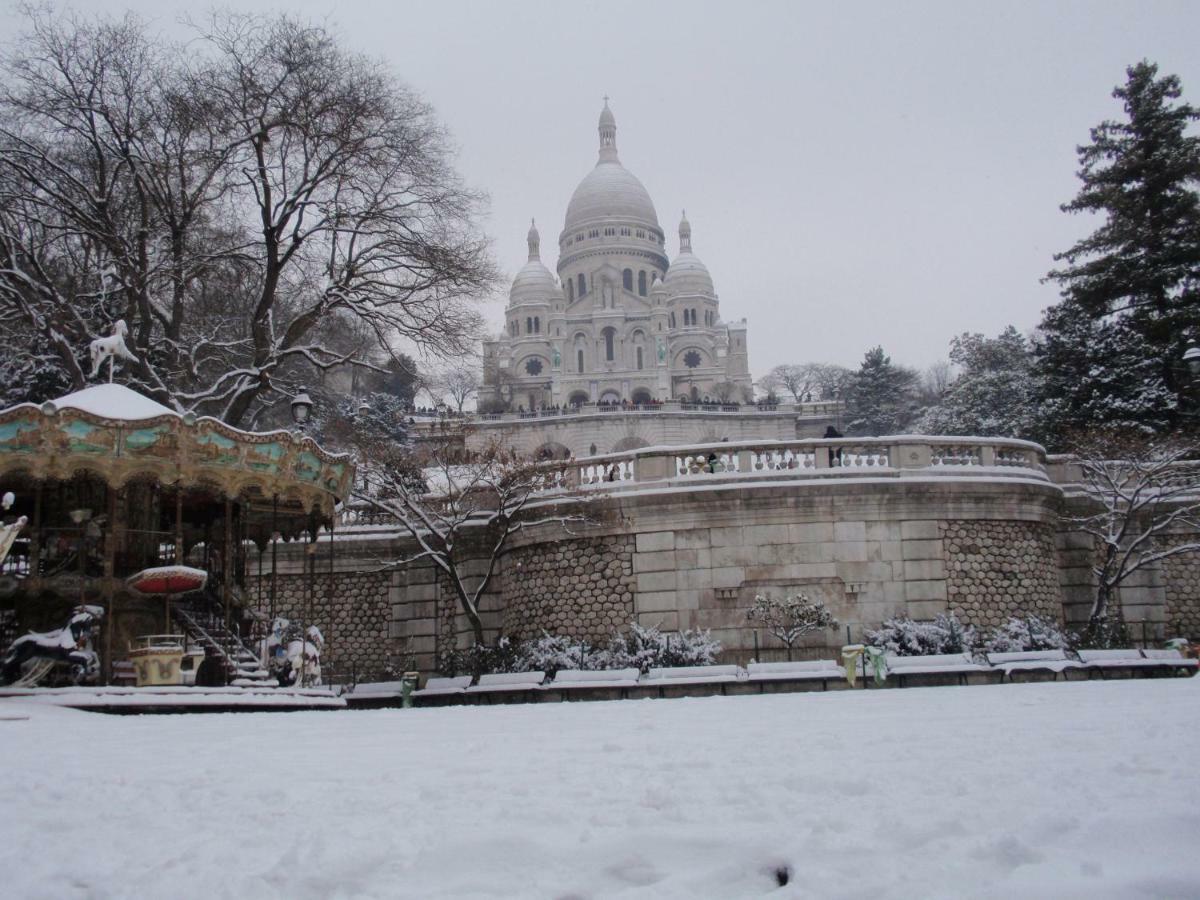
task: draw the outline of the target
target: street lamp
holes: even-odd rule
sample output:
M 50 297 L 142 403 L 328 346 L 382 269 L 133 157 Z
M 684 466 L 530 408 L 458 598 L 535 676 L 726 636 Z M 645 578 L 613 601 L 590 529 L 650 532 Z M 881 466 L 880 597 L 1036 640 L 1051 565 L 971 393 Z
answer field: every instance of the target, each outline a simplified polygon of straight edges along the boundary
M 1183 362 L 1187 365 L 1189 372 L 1194 376 L 1200 376 L 1200 347 L 1193 345 L 1188 348 L 1184 353 L 1182 357 Z
M 359 416 L 364 418 L 368 416 L 371 409 L 366 399 L 365 398 L 361 400 L 357 411 Z
M 293 420 L 299 431 L 303 432 L 305 425 L 309 418 L 312 409 L 313 403 L 305 388 L 301 387 L 291 402 L 291 411 Z

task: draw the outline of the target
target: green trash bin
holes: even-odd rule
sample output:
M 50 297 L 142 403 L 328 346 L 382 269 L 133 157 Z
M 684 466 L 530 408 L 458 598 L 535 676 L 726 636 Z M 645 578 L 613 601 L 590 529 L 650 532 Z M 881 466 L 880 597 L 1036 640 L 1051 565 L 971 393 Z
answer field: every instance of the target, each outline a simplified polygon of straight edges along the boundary
M 413 692 L 417 689 L 419 678 L 419 673 L 410 671 L 403 674 L 401 682 L 401 690 L 402 708 L 412 708 L 413 704 Z

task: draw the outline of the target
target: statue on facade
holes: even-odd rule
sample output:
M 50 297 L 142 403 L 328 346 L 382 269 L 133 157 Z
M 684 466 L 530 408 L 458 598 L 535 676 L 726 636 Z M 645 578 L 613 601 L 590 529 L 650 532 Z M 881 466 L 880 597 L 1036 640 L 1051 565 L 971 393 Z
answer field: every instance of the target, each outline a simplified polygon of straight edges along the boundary
M 611 308 L 613 304 L 613 294 L 611 285 L 608 281 L 604 281 L 602 288 L 602 308 Z
M 665 344 L 662 338 L 658 337 L 656 340 L 658 361 L 661 363 L 665 361 L 666 355 L 666 351 Z
M 557 345 L 552 348 L 552 363 L 554 368 L 559 368 L 561 364 L 561 355 Z

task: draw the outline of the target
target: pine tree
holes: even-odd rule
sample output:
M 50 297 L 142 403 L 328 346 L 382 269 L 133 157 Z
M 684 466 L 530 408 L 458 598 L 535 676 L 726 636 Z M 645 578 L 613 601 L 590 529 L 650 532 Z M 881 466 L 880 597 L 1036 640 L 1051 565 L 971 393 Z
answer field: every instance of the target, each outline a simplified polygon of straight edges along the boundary
M 856 434 L 874 436 L 899 433 L 907 429 L 915 417 L 916 407 L 914 391 L 918 379 L 916 373 L 906 368 L 894 365 L 879 345 L 867 352 L 858 372 L 854 376 L 849 392 L 848 403 L 849 430 Z
M 1179 79 L 1171 74 L 1159 78 L 1157 66 L 1145 61 L 1127 69 L 1127 83 L 1114 89 L 1113 96 L 1123 102 L 1127 120 L 1103 122 L 1091 131 L 1091 143 L 1078 149 L 1082 187 L 1075 199 L 1061 207 L 1065 212 L 1099 214 L 1105 219 L 1096 231 L 1054 258 L 1066 264 L 1047 275 L 1061 286 L 1063 301 L 1046 312 L 1038 352 L 1038 372 L 1044 377 L 1042 418 L 1045 435 L 1052 439 L 1069 430 L 1119 422 L 1153 432 L 1178 426 L 1188 387 L 1178 363 L 1185 348 L 1200 337 L 1200 138 L 1186 132 L 1200 115 L 1190 104 L 1178 102 L 1182 92 Z

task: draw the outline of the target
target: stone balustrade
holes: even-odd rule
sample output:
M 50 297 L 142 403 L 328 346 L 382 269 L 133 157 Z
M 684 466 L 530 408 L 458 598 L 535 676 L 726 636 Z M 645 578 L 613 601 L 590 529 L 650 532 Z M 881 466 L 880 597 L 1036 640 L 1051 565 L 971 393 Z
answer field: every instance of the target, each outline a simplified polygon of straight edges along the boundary
M 626 414 L 701 414 L 721 416 L 763 414 L 780 414 L 807 417 L 832 417 L 840 412 L 841 404 L 836 401 L 783 402 L 772 404 L 747 404 L 712 402 L 692 402 L 673 399 L 654 403 L 597 404 L 593 403 L 557 408 L 478 414 L 473 417 L 474 423 L 512 422 L 582 416 Z
M 971 477 L 1030 478 L 1047 482 L 1045 450 L 1036 444 L 1019 440 L 902 435 L 876 438 L 852 438 L 785 441 L 725 442 L 688 447 L 651 447 L 577 460 L 575 476 L 580 487 L 603 486 L 608 489 L 655 484 L 689 484 L 700 481 L 814 477 Z

